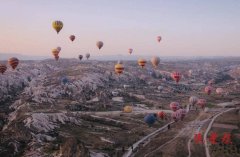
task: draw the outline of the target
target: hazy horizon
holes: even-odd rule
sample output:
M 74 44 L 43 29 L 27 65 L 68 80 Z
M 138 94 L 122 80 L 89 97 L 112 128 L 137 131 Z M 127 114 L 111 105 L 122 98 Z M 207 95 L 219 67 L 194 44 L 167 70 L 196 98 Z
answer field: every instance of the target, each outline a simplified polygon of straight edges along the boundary
M 91 56 L 118 55 L 128 55 L 128 48 L 133 48 L 133 55 L 144 56 L 151 56 L 155 55 L 160 56 L 181 56 L 185 57 L 198 56 L 240 56 L 240 42 L 239 38 L 240 34 L 240 22 L 239 18 L 240 12 L 240 1 L 232 0 L 227 1 L 221 0 L 206 1 L 208 0 L 198 1 L 194 0 L 174 1 L 153 0 L 153 1 L 136 0 L 130 1 L 125 0 L 119 1 L 101 0 L 103 1 L 91 0 L 73 0 L 69 1 L 59 0 L 48 1 L 46 0 L 38 1 L 24 0 L 20 1 L 16 0 L 1 2 L 0 8 L 2 12 L 0 15 L 1 21 L 0 52 L 5 53 L 18 53 L 23 55 L 52 57 L 51 50 L 58 46 L 63 47 L 59 57 L 66 58 L 76 58 L 80 54 L 91 53 Z M 53 20 L 61 20 L 64 24 L 62 31 L 58 34 L 54 31 L 51 25 Z M 104 47 L 99 51 L 95 45 L 98 40 L 104 41 Z M 72 34 L 76 35 L 76 40 L 72 43 L 68 37 Z M 160 44 L 155 40 L 158 35 L 162 36 L 162 40 Z

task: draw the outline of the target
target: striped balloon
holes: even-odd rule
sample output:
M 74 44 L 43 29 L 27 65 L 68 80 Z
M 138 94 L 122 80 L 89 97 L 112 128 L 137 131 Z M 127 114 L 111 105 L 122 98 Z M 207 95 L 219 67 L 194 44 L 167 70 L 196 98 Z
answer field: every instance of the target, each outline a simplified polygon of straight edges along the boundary
M 2 73 L 2 74 L 7 70 L 7 66 L 2 64 L 0 64 L 0 73 Z
M 177 102 L 171 102 L 170 104 L 170 108 L 173 109 L 171 110 L 175 112 L 176 111 L 180 108 L 180 104 Z
M 52 26 L 56 31 L 58 34 L 60 31 L 63 27 L 63 22 L 61 21 L 53 21 Z
M 198 102 L 198 98 L 195 96 L 191 96 L 189 99 L 189 103 L 192 105 L 194 105 Z
M 19 61 L 17 58 L 13 57 L 9 59 L 8 62 L 11 67 L 13 68 L 11 69 L 16 69 L 17 65 L 18 67 Z
M 176 82 L 177 84 L 179 82 L 181 78 L 181 74 L 178 72 L 173 72 L 171 75 L 171 76 Z

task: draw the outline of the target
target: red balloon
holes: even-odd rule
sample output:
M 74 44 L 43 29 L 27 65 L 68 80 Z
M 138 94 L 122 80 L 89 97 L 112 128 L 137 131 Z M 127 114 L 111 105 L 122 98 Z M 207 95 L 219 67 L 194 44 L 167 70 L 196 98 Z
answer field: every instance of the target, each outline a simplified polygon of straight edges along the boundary
M 173 72 L 171 75 L 172 78 L 178 83 L 179 82 L 181 78 L 181 74 L 178 72 Z
M 173 109 L 171 110 L 175 112 L 176 111 L 180 108 L 180 104 L 177 102 L 171 102 L 170 104 L 170 108 Z
M 206 88 L 205 86 L 205 93 L 209 95 L 211 94 L 212 88 L 211 86 L 207 86 Z
M 157 113 L 159 114 L 157 114 L 159 118 L 164 119 L 165 117 L 165 112 L 161 111 L 159 112 Z

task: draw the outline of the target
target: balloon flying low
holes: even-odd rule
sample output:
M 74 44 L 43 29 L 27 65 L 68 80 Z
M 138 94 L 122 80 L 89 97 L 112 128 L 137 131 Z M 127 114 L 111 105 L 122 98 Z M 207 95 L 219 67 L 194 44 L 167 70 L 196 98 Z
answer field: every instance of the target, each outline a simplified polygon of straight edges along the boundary
M 8 62 L 10 66 L 11 66 L 13 70 L 16 69 L 17 65 L 18 67 L 19 61 L 17 58 L 13 57 L 9 59 Z

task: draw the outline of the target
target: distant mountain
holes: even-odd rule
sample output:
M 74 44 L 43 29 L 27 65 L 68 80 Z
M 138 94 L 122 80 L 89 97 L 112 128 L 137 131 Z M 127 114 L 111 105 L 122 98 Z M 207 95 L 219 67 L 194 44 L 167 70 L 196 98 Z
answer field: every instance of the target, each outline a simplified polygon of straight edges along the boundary
M 0 60 L 6 60 L 10 58 L 11 57 L 16 57 L 21 60 L 43 60 L 48 58 L 50 57 L 42 56 L 38 56 L 24 55 L 16 53 L 0 53 Z
M 108 61 L 121 60 L 136 60 L 140 58 L 145 58 L 143 59 L 149 60 L 153 57 L 152 56 L 136 55 L 122 55 L 118 54 L 120 55 L 105 55 L 93 56 L 93 55 L 89 58 L 92 60 Z M 180 60 L 197 60 L 214 59 L 218 59 L 231 58 L 233 57 L 215 56 L 158 56 L 162 59 L 161 60 L 169 61 Z M 51 58 L 48 56 L 36 56 L 26 55 L 15 53 L 0 53 L 0 60 L 6 60 L 13 56 L 18 58 L 21 60 L 43 60 Z M 78 58 L 77 56 L 76 59 Z

